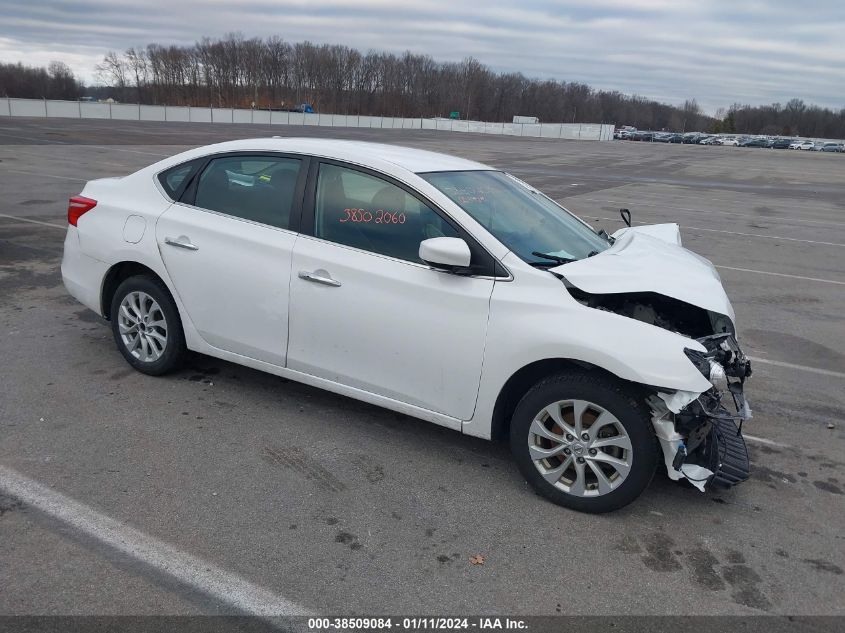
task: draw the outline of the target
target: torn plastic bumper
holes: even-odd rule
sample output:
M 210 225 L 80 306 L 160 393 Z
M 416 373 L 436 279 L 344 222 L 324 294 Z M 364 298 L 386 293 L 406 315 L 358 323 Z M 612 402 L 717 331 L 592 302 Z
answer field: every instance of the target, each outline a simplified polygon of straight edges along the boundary
M 747 448 L 741 432 L 743 422 L 753 417 L 750 406 L 744 394 L 744 382 L 751 374 L 751 366 L 732 334 L 726 333 L 697 339 L 708 351 L 684 350 L 691 361 L 714 386 L 709 390 L 701 393 L 682 391 L 667 393 L 659 392 L 649 400 L 653 415 L 652 421 L 662 448 L 669 477 L 674 480 L 685 478 L 701 491 L 708 485 L 730 487 L 748 479 L 750 471 Z

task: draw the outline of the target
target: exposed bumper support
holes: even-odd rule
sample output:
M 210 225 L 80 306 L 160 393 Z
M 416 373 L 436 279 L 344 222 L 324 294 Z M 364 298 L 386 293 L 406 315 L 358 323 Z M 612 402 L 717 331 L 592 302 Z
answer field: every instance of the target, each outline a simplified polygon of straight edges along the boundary
M 723 334 L 697 339 L 707 349 L 707 353 L 687 350 L 688 357 L 714 385 L 710 390 L 700 393 L 677 391 L 673 393 L 659 393 L 649 400 L 653 414 L 653 424 L 663 451 L 668 474 L 674 480 L 685 478 L 702 492 L 707 484 L 726 487 L 732 486 L 748 479 L 750 470 L 747 449 L 741 431 L 743 422 L 751 417 L 752 413 L 743 391 L 744 381 L 751 373 L 750 363 L 740 349 L 733 334 Z

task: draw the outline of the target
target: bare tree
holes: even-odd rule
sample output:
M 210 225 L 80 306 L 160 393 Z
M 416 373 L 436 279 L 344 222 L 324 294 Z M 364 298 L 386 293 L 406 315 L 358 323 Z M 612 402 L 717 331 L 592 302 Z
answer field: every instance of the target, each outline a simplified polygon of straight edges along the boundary
M 95 67 L 95 71 L 98 79 L 116 89 L 120 100 L 125 99 L 126 89 L 128 82 L 129 68 L 128 70 L 126 59 L 113 51 L 109 51 L 104 57 L 102 62 Z

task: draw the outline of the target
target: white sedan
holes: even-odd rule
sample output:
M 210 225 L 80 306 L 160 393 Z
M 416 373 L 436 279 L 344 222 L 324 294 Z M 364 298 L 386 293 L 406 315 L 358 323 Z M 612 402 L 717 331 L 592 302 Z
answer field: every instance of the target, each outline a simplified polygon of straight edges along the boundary
M 482 438 L 508 437 L 520 471 L 536 490 L 551 501 L 582 511 L 605 512 L 624 506 L 642 494 L 660 462 L 673 480 L 687 479 L 696 487 L 733 485 L 749 477 L 747 451 L 735 424 L 751 416 L 741 389 L 751 367 L 736 342 L 733 310 L 712 264 L 682 247 L 677 224 L 624 228 L 611 236 L 590 226 L 529 185 L 498 169 L 460 158 L 396 146 L 318 139 L 254 139 L 218 144 L 181 153 L 125 177 L 94 180 L 70 200 L 62 272 L 69 293 L 110 321 L 117 347 L 131 366 L 152 376 L 170 372 L 192 350 L 356 398 Z

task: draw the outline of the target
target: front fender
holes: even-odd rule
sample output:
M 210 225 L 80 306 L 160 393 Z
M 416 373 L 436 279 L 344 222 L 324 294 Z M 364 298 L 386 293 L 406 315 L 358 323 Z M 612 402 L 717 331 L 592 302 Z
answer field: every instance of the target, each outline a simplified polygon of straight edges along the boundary
M 463 426 L 464 433 L 490 438 L 494 405 L 504 385 L 520 369 L 538 361 L 553 359 L 563 359 L 581 361 L 601 368 L 627 381 L 669 390 L 704 392 L 712 386 L 684 353 L 685 347 L 702 352 L 703 346 L 695 340 L 661 328 L 610 312 L 583 306 L 572 298 L 558 279 L 541 271 L 521 275 L 520 283 L 496 283 L 491 299 L 488 332 L 477 408 L 474 417 Z

